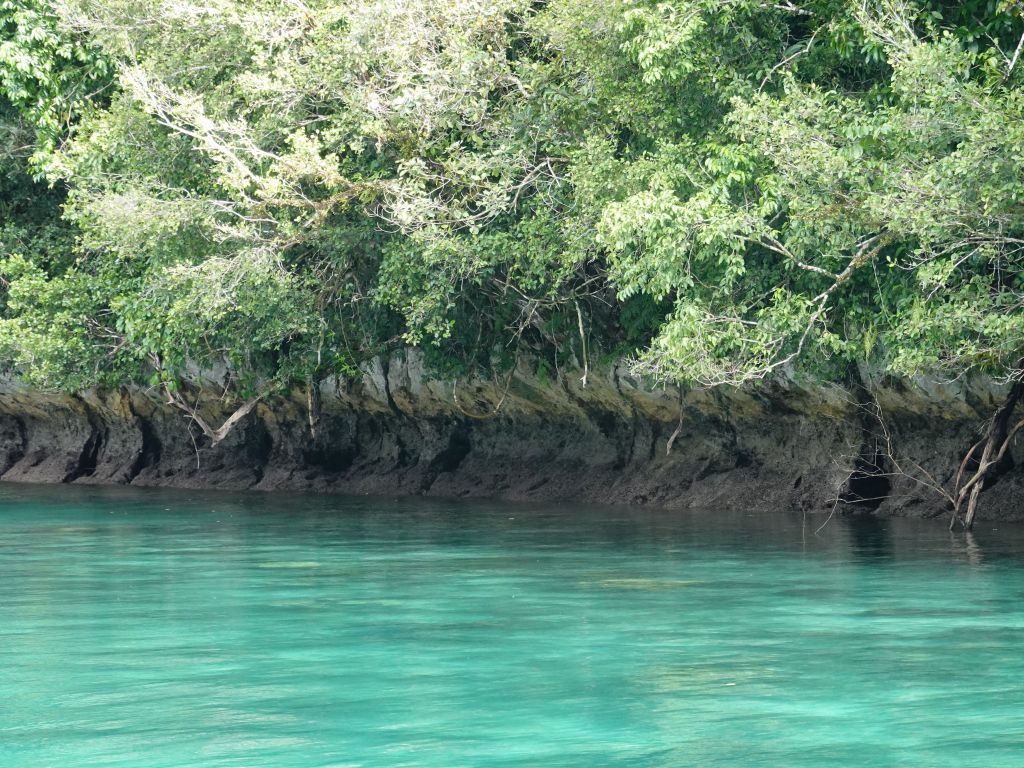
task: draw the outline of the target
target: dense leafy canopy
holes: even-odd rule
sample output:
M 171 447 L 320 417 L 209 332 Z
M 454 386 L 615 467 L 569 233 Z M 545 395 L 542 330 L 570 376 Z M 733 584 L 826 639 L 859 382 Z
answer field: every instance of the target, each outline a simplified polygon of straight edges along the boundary
M 1024 27 L 1019 2 L 857 0 L 0 0 L 0 273 L 4 288 L 0 346 L 12 369 L 38 384 L 73 388 L 150 381 L 172 390 L 192 371 L 216 372 L 239 395 L 351 373 L 363 360 L 400 344 L 420 344 L 443 372 L 507 365 L 523 347 L 544 364 L 588 366 L 597 355 L 630 357 L 639 372 L 696 386 L 746 382 L 777 374 L 839 377 L 862 363 L 899 374 L 1017 376 L 1024 356 Z

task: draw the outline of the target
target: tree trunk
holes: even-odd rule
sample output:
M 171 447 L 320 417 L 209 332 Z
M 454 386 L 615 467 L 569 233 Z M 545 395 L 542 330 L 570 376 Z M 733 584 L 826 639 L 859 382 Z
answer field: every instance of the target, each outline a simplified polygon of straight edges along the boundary
M 239 422 L 255 408 L 265 395 L 261 394 L 245 402 L 230 415 L 219 428 L 214 428 L 199 414 L 197 409 L 190 406 L 180 395 L 165 384 L 165 391 L 168 397 L 168 404 L 175 406 L 189 415 L 211 441 L 211 447 L 218 445 L 234 427 Z
M 1024 425 L 1024 419 L 1010 427 L 1010 420 L 1017 405 L 1024 394 L 1024 379 L 1017 378 L 1004 402 L 993 416 L 983 439 L 974 445 L 964 458 L 954 481 L 954 506 L 950 527 L 951 531 L 959 521 L 964 530 L 971 530 L 975 519 L 979 497 L 986 483 L 993 481 L 1005 472 L 1007 451 L 1015 435 Z M 976 471 L 963 481 L 964 472 L 979 447 L 982 451 Z
M 307 407 L 310 435 L 314 440 L 318 435 L 322 409 L 321 394 L 319 384 L 312 376 L 307 379 Z

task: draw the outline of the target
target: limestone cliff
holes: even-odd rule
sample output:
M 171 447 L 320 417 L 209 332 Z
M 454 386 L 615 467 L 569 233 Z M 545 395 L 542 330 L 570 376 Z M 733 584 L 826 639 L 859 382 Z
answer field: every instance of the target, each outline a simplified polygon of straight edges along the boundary
M 426 373 L 415 351 L 369 364 L 360 380 L 321 385 L 319 421 L 311 430 L 305 391 L 265 401 L 214 448 L 183 412 L 165 404 L 157 391 L 86 392 L 75 395 L 44 393 L 8 382 L 0 392 L 0 476 L 5 481 L 130 484 L 140 486 L 282 489 L 397 495 L 418 494 L 696 507 L 829 512 L 840 498 L 839 510 L 926 516 L 943 514 L 940 496 L 926 487 L 928 481 L 947 482 L 1000 398 L 997 388 L 908 384 L 858 387 L 773 385 L 747 391 L 685 392 L 649 388 L 617 366 L 603 372 L 591 371 L 584 386 L 578 371 L 552 380 L 539 378 L 527 362 L 502 379 L 444 383 Z M 1024 519 L 1024 472 L 1013 470 L 985 493 L 980 519 Z M 208 421 L 220 421 L 228 412 L 212 383 L 191 392 Z

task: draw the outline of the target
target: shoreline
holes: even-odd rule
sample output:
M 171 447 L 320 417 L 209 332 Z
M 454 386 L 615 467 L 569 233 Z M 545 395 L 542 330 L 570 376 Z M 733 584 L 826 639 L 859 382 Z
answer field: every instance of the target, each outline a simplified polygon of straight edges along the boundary
M 505 381 L 479 380 L 457 385 L 431 378 L 414 350 L 366 365 L 362 378 L 339 385 L 323 383 L 315 435 L 311 430 L 305 392 L 297 390 L 260 404 L 215 447 L 179 409 L 140 389 L 72 394 L 45 393 L 9 382 L 0 388 L 0 479 L 11 482 L 128 485 L 137 487 L 282 491 L 381 496 L 460 498 L 684 508 L 744 509 L 753 505 L 816 514 L 867 512 L 887 517 L 948 517 L 939 495 L 910 475 L 896 472 L 888 452 L 893 449 L 936 478 L 951 477 L 998 391 L 980 386 L 955 390 L 903 385 L 862 389 L 827 386 L 769 385 L 757 390 L 681 391 L 647 388 L 617 365 L 591 374 L 585 389 L 574 375 L 540 382 L 526 361 Z M 982 495 L 981 521 L 1024 520 L 1024 473 L 1015 467 Z M 211 381 L 193 390 L 203 417 L 218 424 L 229 412 Z M 882 451 L 878 426 L 867 416 L 882 412 L 888 443 Z

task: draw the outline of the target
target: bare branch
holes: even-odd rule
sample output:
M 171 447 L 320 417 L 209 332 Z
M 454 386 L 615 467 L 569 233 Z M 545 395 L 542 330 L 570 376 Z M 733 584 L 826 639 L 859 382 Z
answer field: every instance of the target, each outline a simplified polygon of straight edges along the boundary
M 202 417 L 197 408 L 189 405 L 178 392 L 172 390 L 169 384 L 165 383 L 164 388 L 168 398 L 167 403 L 174 406 L 188 414 L 191 418 L 211 441 L 211 447 L 217 446 L 243 418 L 252 412 L 266 394 L 261 394 L 248 400 L 236 409 L 222 424 L 219 428 L 214 428 Z

